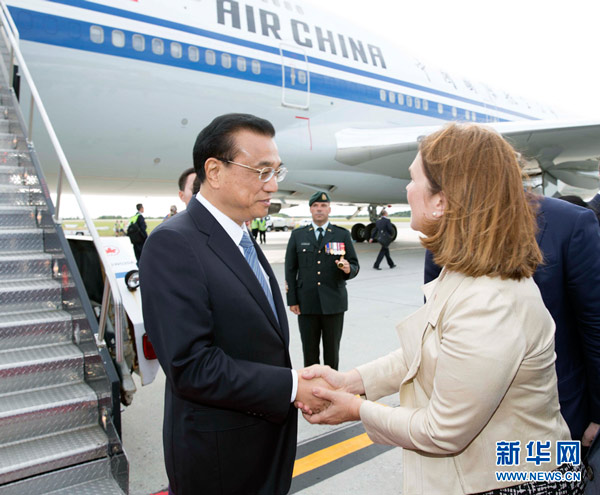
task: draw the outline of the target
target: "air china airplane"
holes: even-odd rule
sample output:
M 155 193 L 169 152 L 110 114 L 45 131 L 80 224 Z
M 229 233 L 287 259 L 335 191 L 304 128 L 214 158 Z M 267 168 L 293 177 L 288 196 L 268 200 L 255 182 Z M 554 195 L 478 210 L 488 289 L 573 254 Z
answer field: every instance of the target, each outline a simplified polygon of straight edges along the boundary
M 21 47 L 82 191 L 90 193 L 133 194 L 173 194 L 176 177 L 191 164 L 191 151 L 197 133 L 215 116 L 229 112 L 252 112 L 273 122 L 277 130 L 276 140 L 289 173 L 279 189 L 282 199 L 306 199 L 317 190 L 328 190 L 336 201 L 369 204 L 372 221 L 376 205 L 406 202 L 405 187 L 409 180 L 408 167 L 416 153 L 418 139 L 448 120 L 488 123 L 509 138 L 520 151 L 542 170 L 546 194 L 553 194 L 561 184 L 590 190 L 598 188 L 597 162 L 600 155 L 600 121 L 588 122 L 568 120 L 553 109 L 422 64 L 375 35 L 337 20 L 298 0 L 7 0 L 20 35 Z M 37 138 L 33 137 L 43 164 L 54 161 L 42 136 Z M 365 232 L 352 230 L 355 239 L 362 240 Z

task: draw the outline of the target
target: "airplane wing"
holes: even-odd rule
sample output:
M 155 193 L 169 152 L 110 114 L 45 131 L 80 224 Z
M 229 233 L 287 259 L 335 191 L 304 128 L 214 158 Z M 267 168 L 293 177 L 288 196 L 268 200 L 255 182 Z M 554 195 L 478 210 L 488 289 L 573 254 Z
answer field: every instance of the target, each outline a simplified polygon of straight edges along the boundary
M 526 159 L 535 161 L 543 172 L 545 181 L 555 182 L 559 180 L 573 187 L 591 190 L 597 189 L 599 185 L 598 172 L 598 162 L 600 158 L 600 121 L 594 121 L 519 121 L 487 124 L 505 136 Z M 361 129 L 351 128 L 342 130 L 336 133 L 337 150 L 336 160 L 347 165 L 396 178 L 408 179 L 408 167 L 416 154 L 419 139 L 438 129 L 440 125 L 421 127 L 406 127 L 375 129 Z

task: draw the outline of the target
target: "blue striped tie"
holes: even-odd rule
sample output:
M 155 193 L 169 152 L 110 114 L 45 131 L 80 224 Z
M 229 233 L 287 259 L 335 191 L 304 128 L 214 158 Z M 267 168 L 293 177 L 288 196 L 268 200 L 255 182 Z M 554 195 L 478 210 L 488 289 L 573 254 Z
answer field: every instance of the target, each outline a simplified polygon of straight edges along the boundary
M 263 274 L 256 252 L 254 245 L 247 232 L 244 231 L 240 245 L 243 249 L 245 258 L 256 276 L 270 304 L 277 321 L 279 321 L 275 307 L 273 296 L 268 283 Z

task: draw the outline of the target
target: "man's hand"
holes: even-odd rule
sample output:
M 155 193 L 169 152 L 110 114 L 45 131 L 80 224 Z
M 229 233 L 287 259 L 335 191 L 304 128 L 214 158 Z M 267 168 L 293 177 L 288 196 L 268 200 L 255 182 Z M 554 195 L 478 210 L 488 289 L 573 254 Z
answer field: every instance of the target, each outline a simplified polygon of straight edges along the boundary
M 350 263 L 345 259 L 341 258 L 337 260 L 336 261 L 336 266 L 346 274 L 350 274 Z
M 592 443 L 597 434 L 600 429 L 600 425 L 596 423 L 591 422 L 586 429 L 584 433 L 580 444 L 584 447 L 589 447 Z
M 323 424 L 336 425 L 343 422 L 360 420 L 360 409 L 363 399 L 349 393 L 345 392 L 324 389 L 318 387 L 313 390 L 313 394 L 321 400 L 330 402 L 329 407 L 322 411 L 311 415 L 303 413 L 304 418 L 311 424 Z
M 299 408 L 302 408 L 303 413 L 312 414 L 322 411 L 329 406 L 329 401 L 316 397 L 313 393 L 316 387 L 320 387 L 324 389 L 331 389 L 331 387 L 323 378 L 317 378 L 310 380 L 303 378 L 301 370 L 298 374 L 298 388 L 294 405 Z
M 289 307 L 290 311 L 296 315 L 300 315 L 301 314 L 299 305 L 293 305 Z

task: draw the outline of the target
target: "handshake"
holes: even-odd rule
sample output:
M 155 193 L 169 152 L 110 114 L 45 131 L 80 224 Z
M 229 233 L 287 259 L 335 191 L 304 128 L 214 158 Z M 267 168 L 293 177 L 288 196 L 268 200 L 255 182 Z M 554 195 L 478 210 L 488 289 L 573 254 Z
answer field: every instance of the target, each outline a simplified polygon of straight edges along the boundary
M 327 366 L 315 365 L 298 371 L 298 389 L 294 405 L 301 410 L 304 417 L 310 424 L 337 424 L 348 421 L 360 420 L 360 407 L 363 400 L 355 394 L 364 394 L 364 386 L 359 373 L 355 370 L 344 373 L 339 372 Z

